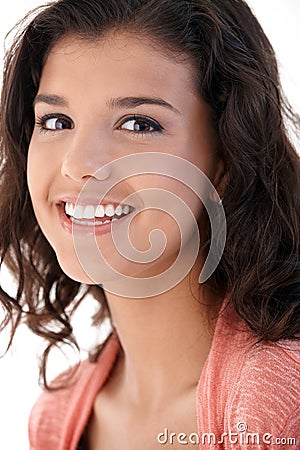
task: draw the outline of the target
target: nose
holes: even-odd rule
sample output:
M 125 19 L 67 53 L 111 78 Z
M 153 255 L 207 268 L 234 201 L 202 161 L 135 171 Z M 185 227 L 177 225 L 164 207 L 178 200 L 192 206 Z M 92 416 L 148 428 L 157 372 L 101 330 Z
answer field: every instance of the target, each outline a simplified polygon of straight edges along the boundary
M 61 166 L 61 172 L 64 177 L 80 182 L 92 177 L 101 180 L 109 178 L 110 174 L 110 167 L 105 165 L 110 162 L 109 155 L 109 144 L 103 140 L 100 136 L 93 136 L 90 134 L 83 132 L 73 137 L 71 141 L 68 142 L 68 147 L 64 153 L 64 155 Z

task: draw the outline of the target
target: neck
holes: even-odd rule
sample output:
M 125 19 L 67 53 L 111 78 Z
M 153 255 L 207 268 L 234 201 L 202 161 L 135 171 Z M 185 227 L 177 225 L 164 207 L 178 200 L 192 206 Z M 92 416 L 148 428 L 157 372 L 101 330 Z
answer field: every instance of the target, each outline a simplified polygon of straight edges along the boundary
M 218 307 L 221 299 L 214 296 L 203 296 L 203 289 L 199 288 L 198 281 L 201 265 L 198 260 L 189 276 L 185 277 L 178 285 L 166 292 L 154 297 L 142 299 L 123 298 L 108 292 L 106 294 L 114 326 L 121 344 L 122 350 L 118 365 L 118 386 L 122 385 L 134 404 L 146 401 L 154 405 L 166 401 L 174 396 L 196 387 L 211 346 Z M 208 303 L 213 314 L 214 319 L 208 316 Z

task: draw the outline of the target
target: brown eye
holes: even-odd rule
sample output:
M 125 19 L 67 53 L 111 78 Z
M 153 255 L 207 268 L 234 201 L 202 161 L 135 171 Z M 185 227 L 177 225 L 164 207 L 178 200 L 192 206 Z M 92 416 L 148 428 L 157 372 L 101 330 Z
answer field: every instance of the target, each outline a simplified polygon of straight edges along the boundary
M 36 125 L 40 130 L 42 132 L 52 132 L 61 131 L 66 129 L 70 129 L 74 128 L 74 125 L 72 120 L 66 116 L 58 114 L 48 114 L 41 117 L 37 117 L 36 124 Z
M 133 116 L 126 118 L 128 119 L 122 123 L 121 129 L 123 129 L 131 133 L 134 133 L 138 135 L 146 135 L 146 134 L 150 135 L 155 133 L 156 132 L 160 132 L 164 129 L 157 122 L 152 119 L 140 116 Z
M 123 128 L 124 128 L 130 131 L 145 132 L 151 132 L 155 129 L 147 122 L 142 120 L 133 119 L 135 120 L 130 120 L 126 122 L 125 121 L 126 126 L 125 128 L 123 124 Z
M 64 118 L 49 118 L 44 121 L 43 126 L 44 129 L 55 131 L 56 130 L 62 130 L 72 128 L 72 125 L 68 119 Z

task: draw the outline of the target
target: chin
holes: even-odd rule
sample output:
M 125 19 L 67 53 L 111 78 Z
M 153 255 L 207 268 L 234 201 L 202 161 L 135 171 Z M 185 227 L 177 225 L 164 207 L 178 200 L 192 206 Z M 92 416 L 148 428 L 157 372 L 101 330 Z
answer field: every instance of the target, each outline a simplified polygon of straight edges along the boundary
M 112 275 L 105 278 L 105 277 L 100 274 L 96 276 L 97 271 L 96 272 L 94 266 L 90 273 L 95 275 L 95 276 L 89 275 L 84 269 L 80 263 L 79 263 L 77 258 L 70 258 L 66 259 L 63 255 L 62 257 L 58 254 L 56 254 L 58 263 L 65 274 L 70 278 L 77 282 L 89 285 L 99 285 L 106 282 L 111 282 L 115 281 L 119 279 L 119 275 L 117 274 L 114 276 Z
M 77 282 L 85 284 L 94 285 L 96 284 L 95 281 L 90 278 L 78 262 L 72 261 L 70 258 L 69 261 L 66 261 L 65 258 L 60 258 L 58 254 L 57 253 L 57 257 L 58 263 L 62 270 L 68 277 Z

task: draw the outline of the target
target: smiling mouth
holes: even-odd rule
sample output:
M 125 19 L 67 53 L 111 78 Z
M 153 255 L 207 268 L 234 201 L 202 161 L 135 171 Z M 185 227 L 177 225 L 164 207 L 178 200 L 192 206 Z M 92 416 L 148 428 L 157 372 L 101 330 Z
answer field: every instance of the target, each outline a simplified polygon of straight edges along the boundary
M 132 206 L 126 205 L 117 205 L 113 204 L 101 205 L 75 205 L 71 203 L 64 202 L 59 205 L 61 212 L 69 222 L 79 225 L 89 227 L 102 226 L 119 220 L 131 214 L 135 210 Z

